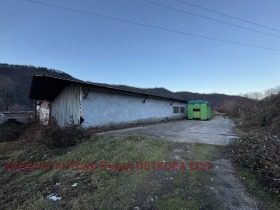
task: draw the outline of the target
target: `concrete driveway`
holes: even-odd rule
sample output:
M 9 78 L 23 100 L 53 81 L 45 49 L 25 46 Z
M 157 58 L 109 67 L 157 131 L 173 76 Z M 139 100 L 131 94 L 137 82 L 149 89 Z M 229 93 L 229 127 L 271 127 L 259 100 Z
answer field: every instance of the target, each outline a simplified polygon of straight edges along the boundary
M 158 137 L 170 140 L 190 143 L 193 142 L 218 145 L 225 145 L 238 137 L 233 130 L 234 125 L 233 121 L 227 118 L 221 116 L 217 116 L 212 119 L 208 121 L 184 120 L 162 123 L 125 129 L 107 132 L 104 133 L 117 134 L 140 134 Z

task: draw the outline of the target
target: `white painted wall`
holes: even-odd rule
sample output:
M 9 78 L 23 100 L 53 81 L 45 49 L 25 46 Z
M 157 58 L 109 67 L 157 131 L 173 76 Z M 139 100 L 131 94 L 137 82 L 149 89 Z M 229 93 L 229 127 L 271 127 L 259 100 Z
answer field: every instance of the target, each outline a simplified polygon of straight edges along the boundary
M 51 102 L 51 107 L 50 112 L 51 116 L 55 117 L 56 120 L 60 126 L 63 126 L 67 124 L 79 124 L 80 122 L 81 93 L 81 89 L 79 85 L 72 85 L 63 89 L 58 95 L 55 99 L 55 100 Z
M 104 126 L 125 123 L 140 122 L 155 121 L 163 119 L 167 117 L 170 118 L 181 118 L 186 117 L 186 103 L 173 102 L 172 106 L 171 104 L 172 100 L 164 100 L 148 97 L 145 103 L 142 102 L 146 97 L 129 96 L 123 95 L 119 95 L 90 90 L 87 97 L 82 99 L 82 115 L 85 120 L 82 125 L 86 127 L 91 126 Z M 173 113 L 173 106 L 179 107 L 179 112 L 180 112 L 180 107 L 185 107 L 185 111 L 184 113 Z

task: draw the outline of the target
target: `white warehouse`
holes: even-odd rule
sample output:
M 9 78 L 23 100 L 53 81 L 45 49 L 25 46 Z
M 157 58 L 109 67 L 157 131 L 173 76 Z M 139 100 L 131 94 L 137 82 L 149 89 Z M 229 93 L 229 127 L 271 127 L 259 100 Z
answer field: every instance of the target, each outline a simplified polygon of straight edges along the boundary
M 170 119 L 178 119 L 186 117 L 187 109 L 186 110 L 187 102 L 188 101 L 177 98 L 168 97 L 140 92 L 116 88 L 109 85 L 104 85 L 80 81 L 81 80 L 71 80 L 42 75 L 33 76 L 30 92 L 30 98 L 38 101 L 39 100 L 50 101 L 50 116 L 55 118 L 60 126 L 64 126 L 68 124 L 80 124 L 85 127 L 113 126 L 116 125 L 134 123 L 156 122 L 167 118 Z

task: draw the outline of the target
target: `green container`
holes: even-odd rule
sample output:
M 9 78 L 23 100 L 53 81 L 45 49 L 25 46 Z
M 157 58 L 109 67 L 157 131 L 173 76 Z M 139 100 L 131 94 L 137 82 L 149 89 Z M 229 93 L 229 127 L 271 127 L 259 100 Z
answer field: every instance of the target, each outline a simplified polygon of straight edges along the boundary
M 210 104 L 206 101 L 202 100 L 195 100 L 193 101 L 189 101 L 188 104 L 188 119 L 192 120 L 193 119 L 203 120 L 207 120 L 211 118 L 211 108 Z

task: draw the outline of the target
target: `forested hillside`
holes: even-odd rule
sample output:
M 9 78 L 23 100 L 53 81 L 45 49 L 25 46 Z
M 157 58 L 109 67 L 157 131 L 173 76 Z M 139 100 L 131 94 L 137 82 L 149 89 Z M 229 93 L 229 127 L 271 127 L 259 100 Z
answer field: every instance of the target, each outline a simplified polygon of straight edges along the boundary
M 8 110 L 12 111 L 33 110 L 34 102 L 28 98 L 32 77 L 34 75 L 46 75 L 69 79 L 75 79 L 70 75 L 63 72 L 51 69 L 40 67 L 4 64 L 0 64 L 0 111 Z M 186 100 L 206 100 L 210 102 L 213 109 L 220 111 L 227 112 L 232 115 L 238 115 L 241 106 L 245 110 L 252 106 L 252 100 L 239 96 L 231 96 L 223 94 L 204 94 L 188 92 L 177 92 L 175 93 L 164 88 L 139 88 L 130 86 L 122 85 L 115 85 L 99 83 L 92 83 L 128 90 L 135 91 L 163 96 L 168 97 Z M 7 93 L 8 95 L 8 102 L 7 99 Z
M 212 108 L 216 110 L 217 111 L 224 112 L 229 114 L 232 116 L 236 117 L 243 113 L 244 114 L 253 107 L 257 100 L 253 100 L 245 97 L 239 96 L 234 96 L 222 94 L 215 93 L 209 94 L 204 94 L 188 92 L 177 92 L 176 94 L 180 96 L 181 97 L 186 98 L 189 100 L 199 100 L 201 99 L 206 100 L 211 104 Z
M 10 111 L 27 110 L 32 110 L 34 106 L 33 101 L 29 99 L 29 91 L 31 83 L 32 76 L 36 74 L 41 76 L 42 74 L 64 78 L 70 78 L 68 79 L 74 78 L 69 75 L 63 72 L 45 68 L 41 67 L 27 66 L 18 65 L 0 64 L 0 111 L 6 110 L 7 106 Z M 8 95 L 8 102 L 7 99 L 7 93 Z

